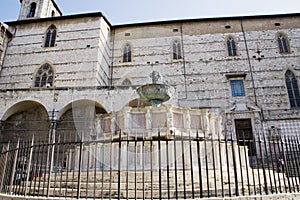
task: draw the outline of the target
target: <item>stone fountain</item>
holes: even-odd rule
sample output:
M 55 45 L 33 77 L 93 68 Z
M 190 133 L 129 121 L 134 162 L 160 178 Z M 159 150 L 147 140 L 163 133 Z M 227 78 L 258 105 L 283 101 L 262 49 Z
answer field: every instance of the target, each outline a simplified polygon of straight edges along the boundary
M 168 101 L 174 93 L 174 88 L 168 85 L 164 84 L 157 83 L 160 77 L 159 73 L 157 71 L 153 71 L 150 75 L 151 79 L 152 79 L 152 83 L 150 84 L 143 85 L 137 88 L 137 91 L 141 99 L 145 100 L 146 102 L 150 102 L 153 107 L 157 107 L 158 106 L 162 103 Z

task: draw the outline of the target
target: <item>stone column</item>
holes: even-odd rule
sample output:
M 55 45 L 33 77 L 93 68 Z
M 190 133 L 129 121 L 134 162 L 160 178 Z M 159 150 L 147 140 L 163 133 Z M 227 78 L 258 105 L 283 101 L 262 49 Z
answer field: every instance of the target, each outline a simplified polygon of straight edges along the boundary
M 50 128 L 49 133 L 49 142 L 51 143 L 55 142 L 57 136 L 56 135 L 57 126 L 58 122 L 57 120 L 51 120 Z
M 130 121 L 131 121 L 130 109 L 131 108 L 128 107 L 124 108 L 122 112 L 125 114 L 123 114 L 124 118 L 123 121 L 124 119 L 124 126 L 123 128 L 125 132 L 129 131 L 131 127 Z
M 152 109 L 150 109 L 148 108 L 145 112 L 146 128 L 145 126 L 146 130 L 151 130 L 152 128 Z
M 56 139 L 55 137 L 56 137 L 57 122 L 56 118 L 56 110 L 55 112 L 54 108 L 52 112 L 49 112 L 50 120 L 49 135 L 48 143 L 50 144 L 54 144 Z M 47 159 L 47 164 L 45 165 L 49 166 L 49 170 L 52 171 L 54 163 L 54 145 L 50 146 L 49 146 L 48 150 Z
M 58 121 L 57 119 L 58 111 L 55 111 L 53 108 L 53 110 L 48 112 L 49 114 L 49 120 L 51 124 L 50 123 L 49 132 L 49 142 L 54 141 L 55 141 L 56 132 L 57 128 Z

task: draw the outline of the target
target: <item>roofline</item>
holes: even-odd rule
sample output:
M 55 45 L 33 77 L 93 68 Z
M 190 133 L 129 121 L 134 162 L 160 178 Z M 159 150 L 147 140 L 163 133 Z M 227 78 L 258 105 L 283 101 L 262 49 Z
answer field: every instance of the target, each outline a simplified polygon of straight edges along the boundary
M 111 24 L 108 20 L 102 13 L 103 12 L 96 12 L 92 13 L 87 13 L 70 15 L 62 16 L 58 16 L 47 18 L 41 18 L 29 19 L 6 22 L 4 23 L 10 26 L 15 25 L 26 24 L 40 22 L 44 22 L 56 20 L 74 19 L 78 18 L 93 17 L 102 17 L 110 27 L 115 28 L 127 27 L 142 26 L 152 25 L 165 24 L 183 23 L 190 22 L 202 22 L 211 21 L 232 20 L 250 19 L 269 18 L 290 17 L 300 16 L 300 13 L 293 13 L 277 14 L 257 15 L 241 16 L 237 16 L 215 17 L 200 18 L 186 19 L 180 19 L 172 20 L 158 21 L 144 22 L 132 23 L 115 25 L 111 25 Z
M 56 0 L 52 0 L 52 2 L 55 8 L 57 9 L 61 16 L 63 15 L 60 9 L 55 1 Z
M 35 23 L 40 22 L 44 22 L 57 20 L 74 19 L 78 18 L 93 17 L 101 17 L 107 22 L 109 26 L 112 26 L 110 22 L 107 19 L 102 13 L 103 12 L 96 12 L 92 13 L 76 14 L 75 15 L 57 16 L 45 18 L 41 18 L 27 19 L 14 21 L 6 22 L 4 23 L 10 26 L 25 24 Z
M 232 20 L 251 19 L 268 18 L 272 18 L 287 17 L 300 16 L 300 13 L 288 13 L 284 14 L 275 14 L 257 15 L 241 16 L 237 16 L 217 17 L 211 17 L 203 18 L 183 19 L 169 20 L 163 21 L 143 22 L 134 23 L 126 24 L 113 25 L 113 28 L 129 27 L 138 26 L 157 25 L 160 24 L 172 24 L 177 23 L 196 22 L 216 21 L 227 20 Z

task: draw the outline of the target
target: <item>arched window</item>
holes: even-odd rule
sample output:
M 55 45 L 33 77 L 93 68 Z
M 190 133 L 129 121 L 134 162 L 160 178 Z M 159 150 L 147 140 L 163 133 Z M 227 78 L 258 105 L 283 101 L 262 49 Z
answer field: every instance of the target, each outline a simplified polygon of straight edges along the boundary
M 179 42 L 178 41 L 174 41 L 173 44 L 173 59 L 177 60 L 178 59 L 182 59 L 182 55 L 181 46 Z
M 296 77 L 295 76 L 292 71 L 288 70 L 287 71 L 285 74 L 286 87 L 287 87 L 288 94 L 291 107 L 294 108 L 300 107 L 300 98 L 299 89 Z
M 132 57 L 131 52 L 131 46 L 128 44 L 126 44 L 123 50 L 123 62 L 131 62 L 131 55 Z
M 132 84 L 130 80 L 126 78 L 127 79 L 123 80 L 122 85 L 125 86 L 131 86 Z
M 29 12 L 27 16 L 27 18 L 31 18 L 34 17 L 36 9 L 36 3 L 34 2 L 30 4 L 30 8 Z
M 56 38 L 56 27 L 53 25 L 51 25 L 47 30 L 46 34 L 44 47 L 54 47 Z
M 51 66 L 47 64 L 46 64 L 39 68 L 35 76 L 34 87 L 52 87 L 53 85 L 53 80 L 54 74 L 53 70 Z
M 290 53 L 290 50 L 288 42 L 288 38 L 283 34 L 279 33 L 277 36 L 277 39 L 279 51 L 281 53 Z
M 227 46 L 228 56 L 237 56 L 237 51 L 236 44 L 235 40 L 231 37 L 228 37 L 227 40 Z

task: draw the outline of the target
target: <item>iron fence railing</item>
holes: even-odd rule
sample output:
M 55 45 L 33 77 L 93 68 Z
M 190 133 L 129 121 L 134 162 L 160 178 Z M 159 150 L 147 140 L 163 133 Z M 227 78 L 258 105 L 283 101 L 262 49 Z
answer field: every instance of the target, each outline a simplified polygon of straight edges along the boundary
M 269 138 L 265 140 L 237 141 L 226 138 L 207 136 L 202 137 L 186 135 L 163 135 L 159 133 L 152 137 L 136 137 L 127 135 L 119 132 L 114 138 L 91 141 L 63 142 L 56 141 L 48 142 L 26 142 L 22 141 L 15 143 L 1 144 L 0 165 L 0 189 L 2 194 L 43 197 L 114 199 L 166 199 L 239 196 L 266 194 L 299 192 L 300 178 L 300 150 L 298 137 L 283 137 Z

